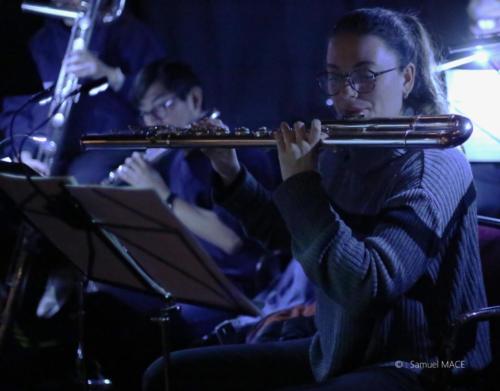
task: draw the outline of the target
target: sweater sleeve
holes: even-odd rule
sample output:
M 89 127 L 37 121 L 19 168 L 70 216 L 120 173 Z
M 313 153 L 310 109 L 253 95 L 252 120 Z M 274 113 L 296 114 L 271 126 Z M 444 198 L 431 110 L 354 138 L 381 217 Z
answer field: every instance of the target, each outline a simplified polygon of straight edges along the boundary
M 442 228 L 442 224 L 435 204 L 424 189 L 418 187 L 402 190 L 385 200 L 376 227 L 369 236 L 360 239 L 342 219 L 331 205 L 328 197 L 322 186 L 320 174 L 313 172 L 306 172 L 291 177 L 280 186 L 274 196 L 275 201 L 291 234 L 293 254 L 302 265 L 309 278 L 330 298 L 354 311 L 362 311 L 371 305 L 391 302 L 411 288 L 427 268 L 428 264 L 438 249 Z M 312 201 L 311 194 L 316 195 Z
M 263 246 L 271 250 L 279 249 L 280 250 L 285 249 L 289 252 L 290 242 L 289 235 L 284 222 L 274 204 L 272 198 L 270 191 L 263 187 L 243 165 L 242 170 L 235 182 L 229 187 L 224 187 L 220 178 L 215 173 L 213 179 L 213 194 L 215 202 L 222 206 L 238 219 L 243 226 L 247 234 L 261 242 Z

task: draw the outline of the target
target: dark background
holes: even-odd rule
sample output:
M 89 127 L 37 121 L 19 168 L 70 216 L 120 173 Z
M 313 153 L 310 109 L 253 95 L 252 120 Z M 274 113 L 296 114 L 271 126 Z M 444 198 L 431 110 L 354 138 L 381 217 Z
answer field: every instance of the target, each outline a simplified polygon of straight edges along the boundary
M 216 107 L 222 112 L 223 119 L 231 126 L 246 126 L 253 128 L 263 125 L 276 125 L 280 120 L 309 119 L 315 116 L 326 119 L 331 115 L 315 82 L 315 74 L 323 68 L 327 33 L 337 18 L 349 10 L 363 6 L 384 6 L 402 10 L 412 10 L 421 16 L 441 49 L 468 38 L 466 6 L 469 0 L 422 1 L 270 0 L 128 0 L 126 8 L 151 27 L 165 45 L 169 59 L 189 62 L 202 79 L 205 89 L 207 108 Z M 0 27 L 3 57 L 2 90 L 14 83 L 29 83 L 36 75 L 29 71 L 23 72 L 23 66 L 29 67 L 29 60 L 23 44 L 41 24 L 41 17 L 20 13 L 20 0 L 0 0 Z
M 313 118 L 332 119 L 332 112 L 325 104 L 326 99 L 316 86 L 315 75 L 323 68 L 327 33 L 341 15 L 352 9 L 365 6 L 382 6 L 405 11 L 411 11 L 418 15 L 432 35 L 441 55 L 445 56 L 448 47 L 471 41 L 466 10 L 469 0 L 356 0 L 352 1 L 342 0 L 127 0 L 127 9 L 151 28 L 165 47 L 170 59 L 189 63 L 200 77 L 205 87 L 205 108 L 219 108 L 223 119 L 230 127 L 245 126 L 254 129 L 263 126 L 275 127 L 280 121 L 309 120 Z M 25 93 L 42 88 L 26 47 L 27 40 L 42 25 L 42 17 L 20 13 L 21 0 L 0 0 L 0 97 L 15 89 Z M 478 192 L 479 213 L 500 217 L 498 198 L 500 191 L 500 163 L 476 163 L 472 165 Z
M 442 49 L 468 38 L 466 7 L 468 0 L 423 1 L 276 0 L 129 0 L 128 8 L 152 27 L 165 44 L 169 57 L 190 63 L 201 77 L 206 89 L 206 107 L 216 107 L 222 112 L 224 120 L 231 125 L 244 125 L 252 128 L 264 125 L 276 125 L 280 120 L 309 119 L 315 116 L 326 118 L 331 115 L 315 82 L 315 74 L 323 68 L 327 33 L 337 18 L 349 10 L 363 6 L 384 6 L 402 10 L 412 10 L 420 15 Z
M 332 119 L 332 112 L 325 104 L 325 98 L 316 86 L 315 75 L 323 68 L 327 32 L 339 17 L 349 10 L 364 6 L 383 6 L 416 13 L 428 28 L 441 54 L 445 56 L 448 47 L 466 42 L 471 39 L 466 11 L 468 0 L 377 0 L 158 0 L 127 0 L 127 9 L 149 26 L 163 43 L 170 59 L 189 63 L 199 75 L 204 85 L 206 108 L 216 108 L 221 111 L 223 120 L 231 127 L 244 126 L 254 129 L 260 126 L 276 126 L 280 121 L 309 120 L 315 117 Z M 30 61 L 25 45 L 30 36 L 41 26 L 42 17 L 20 13 L 21 0 L 0 0 L 0 96 L 10 89 L 29 88 L 37 83 L 36 71 Z M 480 213 L 500 216 L 498 197 L 500 193 L 500 168 L 498 164 L 472 164 L 478 189 Z

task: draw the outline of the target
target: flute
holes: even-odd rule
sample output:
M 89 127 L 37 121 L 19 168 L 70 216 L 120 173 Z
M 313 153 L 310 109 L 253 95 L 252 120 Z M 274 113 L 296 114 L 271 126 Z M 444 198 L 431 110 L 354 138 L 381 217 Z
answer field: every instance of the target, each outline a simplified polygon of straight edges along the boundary
M 147 162 L 151 164 L 155 164 L 159 161 L 169 152 L 169 149 L 162 148 L 152 149 L 147 148 L 147 149 L 142 158 Z M 118 172 L 121 166 L 118 167 L 118 168 L 109 172 L 107 177 L 103 179 L 100 183 L 102 185 L 111 185 L 116 186 L 121 184 L 125 182 L 119 177 Z M 220 115 L 220 111 L 214 108 L 209 111 L 204 111 L 196 121 L 200 121 L 206 119 L 218 119 Z M 159 125 L 158 126 L 148 127 L 147 129 L 157 128 L 159 127 L 166 128 L 168 127 Z M 140 127 L 135 131 L 137 132 L 144 131 Z M 196 122 L 195 122 L 189 127 L 195 126 Z M 170 127 L 170 129 L 178 129 L 174 128 Z
M 322 123 L 321 131 L 327 136 L 319 142 L 323 146 L 345 146 L 403 148 L 444 148 L 455 147 L 465 142 L 471 135 L 473 128 L 472 123 L 468 118 L 456 114 L 444 115 L 360 119 L 349 119 Z M 248 128 L 237 128 L 232 132 L 226 129 L 214 127 L 209 128 L 194 126 L 190 128 L 178 128 L 166 126 L 138 127 L 135 131 L 117 132 L 102 134 L 89 134 L 81 137 L 81 144 L 86 150 L 105 149 L 131 149 L 164 148 L 178 148 L 245 147 L 276 146 L 273 131 L 263 127 L 251 132 Z

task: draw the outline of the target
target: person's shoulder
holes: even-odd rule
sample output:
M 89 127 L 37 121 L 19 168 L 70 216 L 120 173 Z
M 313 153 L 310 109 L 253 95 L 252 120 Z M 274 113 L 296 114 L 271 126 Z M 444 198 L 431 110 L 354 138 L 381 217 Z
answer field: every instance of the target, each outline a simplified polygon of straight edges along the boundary
M 52 19 L 47 19 L 43 24 L 32 36 L 30 40 L 31 45 L 38 44 L 45 41 L 57 39 L 66 39 L 69 35 L 69 30 L 60 20 Z
M 400 169 L 401 176 L 418 184 L 424 187 L 430 183 L 439 183 L 448 181 L 450 179 L 459 179 L 469 183 L 472 179 L 472 174 L 470 165 L 462 152 L 456 148 L 449 149 L 426 149 L 411 151 L 402 156 L 403 162 Z
M 472 180 L 472 173 L 470 165 L 462 151 L 456 148 L 443 149 L 445 150 L 432 149 L 424 150 L 422 155 L 423 173 L 423 183 L 432 182 L 446 183 L 450 185 L 458 185 L 461 187 L 468 186 Z
M 456 204 L 465 195 L 473 191 L 473 179 L 470 165 L 462 152 L 456 148 L 450 149 L 426 149 L 410 151 L 402 157 L 403 163 L 395 176 L 395 189 L 399 191 L 413 189 L 420 189 L 437 203 L 444 199 L 446 203 Z
M 121 16 L 114 21 L 110 23 L 104 24 L 110 27 L 108 28 L 115 29 L 123 29 L 125 30 L 130 29 L 134 29 L 145 30 L 149 31 L 149 27 L 145 23 L 130 12 L 124 12 Z
M 104 34 L 109 34 L 111 42 L 120 42 L 130 54 L 135 53 L 139 50 L 145 52 L 146 58 L 151 57 L 150 61 L 163 56 L 165 51 L 163 45 L 154 31 L 145 23 L 129 12 L 124 12 L 118 19 L 113 22 L 100 25 Z
M 461 210 L 466 212 L 475 200 L 475 190 L 472 173 L 470 165 L 462 152 L 456 148 L 441 150 L 427 150 L 423 151 L 423 166 L 421 187 L 432 200 L 445 217 L 444 221 L 447 221 L 456 211 L 459 206 L 462 205 Z
M 475 190 L 470 166 L 462 152 L 457 149 L 423 149 L 410 151 L 401 157 L 402 163 L 394 176 L 394 185 L 393 192 L 397 194 L 418 195 L 418 199 L 423 201 L 427 206 L 424 213 L 434 216 L 439 227 L 438 231 L 442 233 L 454 215 L 468 213 L 469 207 L 475 203 Z

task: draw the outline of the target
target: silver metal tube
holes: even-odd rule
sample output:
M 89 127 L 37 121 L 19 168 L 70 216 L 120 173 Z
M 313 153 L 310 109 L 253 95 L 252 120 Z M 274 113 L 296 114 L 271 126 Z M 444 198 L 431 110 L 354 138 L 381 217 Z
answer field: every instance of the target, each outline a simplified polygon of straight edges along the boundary
M 48 16 L 75 20 L 83 13 L 72 8 L 55 7 L 44 4 L 32 2 L 23 2 L 21 5 L 21 9 L 26 12 Z
M 325 146 L 332 146 L 336 145 L 366 147 L 409 148 L 445 148 L 454 147 L 462 144 L 470 137 L 473 128 L 471 122 L 468 118 L 457 115 L 442 115 L 436 116 L 401 117 L 393 118 L 355 119 L 328 122 L 322 123 L 322 131 L 328 136 L 320 143 Z M 226 130 L 217 128 L 213 129 L 198 128 L 184 129 L 160 126 L 153 127 L 139 128 L 134 131 L 120 132 L 105 134 L 90 134 L 81 138 L 81 144 L 86 150 L 97 149 L 125 149 L 170 148 L 185 148 L 198 147 L 202 148 L 221 147 L 239 147 L 276 146 L 272 130 L 261 128 L 251 133 L 248 129 L 236 129 L 232 133 Z
M 93 0 L 86 5 L 84 12 L 79 13 L 73 24 L 67 45 L 66 50 L 55 86 L 49 112 L 51 119 L 47 130 L 48 142 L 40 145 L 37 155 L 37 159 L 47 164 L 52 175 L 56 174 L 57 165 L 54 164 L 61 152 L 61 146 L 66 132 L 66 128 L 71 112 L 73 104 L 77 98 L 69 98 L 79 87 L 79 80 L 77 76 L 71 73 L 67 72 L 67 63 L 66 59 L 76 51 L 88 48 L 92 34 L 95 25 L 102 0 Z
M 114 7 L 107 13 L 103 16 L 102 20 L 104 23 L 108 23 L 113 21 L 117 19 L 122 15 L 126 2 L 126 0 L 118 0 L 114 2 Z
M 23 2 L 21 5 L 21 9 L 26 12 L 47 16 L 75 20 L 85 12 L 82 10 L 75 10 L 74 8 L 66 7 L 57 7 L 48 5 L 43 3 L 31 2 Z M 102 16 L 102 21 L 105 23 L 109 23 L 119 18 L 123 13 L 126 2 L 126 0 L 116 0 L 110 10 Z
M 37 154 L 37 158 L 48 165 L 51 174 L 55 174 L 58 168 L 56 162 L 60 154 L 66 132 L 66 128 L 72 109 L 73 104 L 77 98 L 76 92 L 80 86 L 80 82 L 77 76 L 67 72 L 67 63 L 66 59 L 76 51 L 87 49 L 90 43 L 94 27 L 101 17 L 106 23 L 115 20 L 122 14 L 126 0 L 115 0 L 108 14 L 102 15 L 102 4 L 105 0 L 92 0 L 90 1 L 81 1 L 79 7 L 73 8 L 48 6 L 37 3 L 23 2 L 21 6 L 23 11 L 45 15 L 73 19 L 71 32 L 55 86 L 49 112 L 51 119 L 48 125 L 47 134 L 47 142 L 40 145 Z

